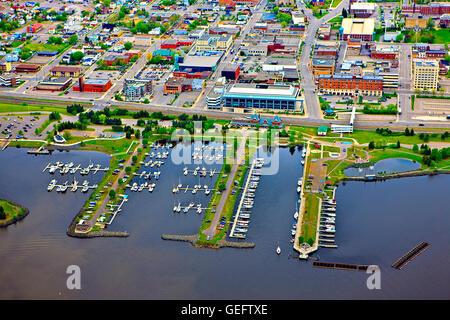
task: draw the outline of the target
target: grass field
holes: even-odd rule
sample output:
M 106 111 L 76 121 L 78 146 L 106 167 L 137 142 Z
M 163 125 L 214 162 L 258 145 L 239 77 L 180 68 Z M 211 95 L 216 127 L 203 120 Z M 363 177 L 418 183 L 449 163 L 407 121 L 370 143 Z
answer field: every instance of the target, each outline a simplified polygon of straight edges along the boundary
M 317 223 L 319 211 L 319 197 L 311 193 L 305 193 L 305 201 L 306 201 L 304 214 L 303 216 L 301 230 L 301 235 L 305 242 L 309 242 L 314 243 L 316 238 Z
M 62 114 L 69 115 L 66 110 L 66 107 L 40 105 L 22 105 L 10 104 L 0 103 L 0 113 L 31 112 L 35 111 L 46 112 L 58 112 Z
M 125 139 L 108 140 L 97 140 L 87 141 L 82 144 L 84 145 L 80 147 L 80 150 L 87 150 L 103 152 L 109 154 L 119 153 L 126 152 L 130 146 L 133 140 Z

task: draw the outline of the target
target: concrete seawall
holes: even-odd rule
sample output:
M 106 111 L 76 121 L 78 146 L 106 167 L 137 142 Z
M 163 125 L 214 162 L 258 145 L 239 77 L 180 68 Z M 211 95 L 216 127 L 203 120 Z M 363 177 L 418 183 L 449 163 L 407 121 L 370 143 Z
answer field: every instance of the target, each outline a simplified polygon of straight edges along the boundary
M 409 171 L 400 173 L 386 174 L 388 175 L 369 177 L 371 178 L 365 177 L 347 177 L 340 180 L 336 182 L 336 184 L 347 181 L 361 181 L 366 182 L 383 181 L 391 179 L 420 176 L 433 176 L 443 174 L 450 174 L 450 170 L 445 170 L 447 171 L 435 171 L 437 172 L 429 171 Z
M 203 244 L 204 243 L 196 243 L 200 238 L 198 234 L 192 235 L 174 235 L 162 234 L 161 237 L 163 240 L 167 240 L 187 242 L 191 243 L 193 246 L 197 247 L 208 248 L 212 248 L 216 249 L 225 247 L 236 248 L 253 248 L 256 244 L 249 242 L 237 242 L 222 240 L 218 241 L 216 245 L 211 244 L 207 243 Z

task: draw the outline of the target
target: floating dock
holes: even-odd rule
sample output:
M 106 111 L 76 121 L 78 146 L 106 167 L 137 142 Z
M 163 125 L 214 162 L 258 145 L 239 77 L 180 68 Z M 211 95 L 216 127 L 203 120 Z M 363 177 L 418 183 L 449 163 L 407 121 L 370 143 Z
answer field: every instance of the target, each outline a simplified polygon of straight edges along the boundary
M 314 261 L 313 263 L 313 267 L 317 267 L 335 269 L 354 270 L 365 271 L 367 270 L 369 266 L 367 265 L 346 264 L 342 263 L 334 263 L 324 262 Z
M 249 215 L 251 211 L 248 211 L 244 206 L 245 213 L 243 211 L 244 202 L 248 191 L 250 182 L 252 181 L 253 173 L 255 166 L 258 162 L 258 159 L 253 159 L 248 175 L 246 183 L 243 190 L 239 204 L 232 226 L 229 237 L 242 239 L 246 239 L 246 234 L 250 220 L 250 218 L 246 218 L 245 222 L 241 219 L 245 218 L 240 217 L 242 213 Z
M 425 242 L 421 242 L 395 262 L 392 265 L 393 268 L 400 270 L 407 264 L 414 259 L 420 254 L 430 247 L 432 245 Z

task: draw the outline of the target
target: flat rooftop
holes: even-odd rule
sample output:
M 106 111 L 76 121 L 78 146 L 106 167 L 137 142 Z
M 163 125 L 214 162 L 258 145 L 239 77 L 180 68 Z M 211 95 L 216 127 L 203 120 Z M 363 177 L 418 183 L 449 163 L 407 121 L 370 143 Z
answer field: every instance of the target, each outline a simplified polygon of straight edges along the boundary
M 375 22 L 375 19 L 371 18 L 362 19 L 344 18 L 342 22 L 343 33 L 345 34 L 358 35 L 373 35 Z
M 287 85 L 266 85 L 244 84 L 239 83 L 229 86 L 225 94 L 225 95 L 228 96 L 264 97 L 275 97 L 280 98 L 295 99 L 299 93 L 299 89 L 295 87 Z

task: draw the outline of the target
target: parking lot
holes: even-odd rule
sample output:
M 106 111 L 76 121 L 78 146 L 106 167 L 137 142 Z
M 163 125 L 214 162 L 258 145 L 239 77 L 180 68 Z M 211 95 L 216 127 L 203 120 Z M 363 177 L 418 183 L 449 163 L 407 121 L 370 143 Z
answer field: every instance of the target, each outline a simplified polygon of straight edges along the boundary
M 43 115 L 39 116 L 0 116 L 0 129 L 2 138 L 10 138 L 15 139 L 19 136 L 24 137 L 27 139 L 43 139 L 46 134 L 46 129 L 41 135 L 37 136 L 35 133 L 35 129 L 40 127 L 44 121 L 48 119 L 48 115 Z

